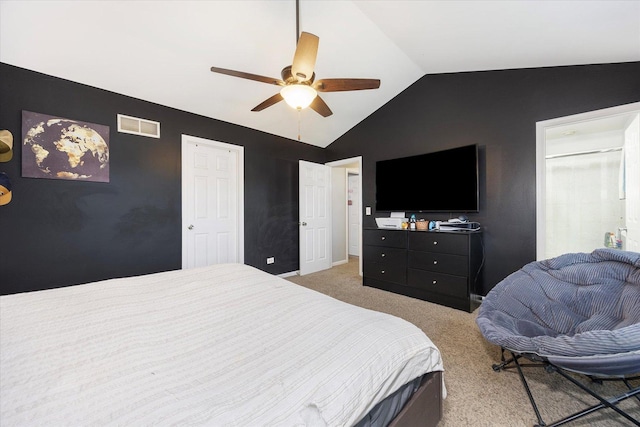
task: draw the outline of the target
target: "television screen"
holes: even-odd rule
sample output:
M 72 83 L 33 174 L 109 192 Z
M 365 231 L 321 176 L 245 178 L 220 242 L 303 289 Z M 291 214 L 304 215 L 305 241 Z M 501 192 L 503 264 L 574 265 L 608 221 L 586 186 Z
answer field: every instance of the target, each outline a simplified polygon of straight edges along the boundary
M 376 211 L 430 212 L 478 212 L 478 149 L 476 144 L 409 157 L 378 161 L 376 165 Z

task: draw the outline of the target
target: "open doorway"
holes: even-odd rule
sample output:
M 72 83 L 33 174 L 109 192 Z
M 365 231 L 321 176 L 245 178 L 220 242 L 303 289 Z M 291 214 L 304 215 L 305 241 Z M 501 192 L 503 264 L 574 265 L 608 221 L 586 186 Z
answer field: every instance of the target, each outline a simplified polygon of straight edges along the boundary
M 545 259 L 571 252 L 589 252 L 599 247 L 609 247 L 637 251 L 640 238 L 640 126 L 640 102 L 621 106 L 539 122 L 537 128 L 537 260 Z
M 362 165 L 362 156 L 325 163 L 332 168 L 332 231 L 333 245 L 332 256 L 333 265 L 338 265 L 350 262 L 359 262 L 358 271 L 362 277 L 362 259 L 360 255 L 362 251 L 362 181 L 361 177 Z

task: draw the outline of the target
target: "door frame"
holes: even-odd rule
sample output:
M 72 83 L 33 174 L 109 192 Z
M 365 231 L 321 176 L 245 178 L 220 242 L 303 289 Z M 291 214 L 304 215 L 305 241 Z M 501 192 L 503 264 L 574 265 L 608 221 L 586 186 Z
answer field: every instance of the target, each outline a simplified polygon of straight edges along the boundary
M 362 163 L 362 156 L 358 156 L 356 157 L 348 158 L 324 163 L 328 166 L 333 167 L 344 167 L 353 163 L 357 163 L 360 177 L 359 188 L 360 199 L 359 220 L 360 224 L 359 237 L 359 250 L 360 254 L 359 259 L 359 273 L 361 277 L 363 274 L 363 259 L 362 252 L 363 248 L 362 241 L 363 205 L 362 200 L 363 195 L 362 194 L 363 170 Z M 347 248 L 347 258 L 348 256 L 348 233 L 345 233 L 345 237 Z M 347 174 L 347 180 L 348 178 L 348 172 Z M 346 193 L 344 197 L 347 197 Z M 347 213 L 347 219 L 348 217 L 348 211 Z
M 240 146 L 194 136 L 183 134 L 181 136 L 181 225 L 182 231 L 181 235 L 182 241 L 182 268 L 186 268 L 186 264 L 187 225 L 184 221 L 184 217 L 183 213 L 187 202 L 186 197 L 186 183 L 184 178 L 184 174 L 186 169 L 186 147 L 188 142 L 194 142 L 214 148 L 223 149 L 234 151 L 237 155 L 237 209 L 238 214 L 237 235 L 237 258 L 239 263 L 244 264 L 244 147 Z
M 350 223 L 350 215 L 349 211 L 351 207 L 348 205 L 349 197 L 349 190 L 350 186 L 349 181 L 350 176 L 357 176 L 359 183 L 357 187 L 361 192 L 361 179 L 360 172 L 359 168 L 346 168 L 346 199 L 347 207 L 346 218 L 347 232 L 346 241 L 346 245 L 347 261 L 350 254 L 349 255 L 350 243 L 350 235 L 349 231 Z M 358 213 L 358 221 L 361 222 L 361 197 L 360 195 L 358 202 L 360 202 Z M 359 257 L 361 256 L 360 250 L 361 244 L 360 246 L 361 235 L 360 228 L 359 233 L 358 247 Z
M 545 204 L 546 196 L 546 169 L 545 165 L 546 151 L 546 131 L 554 127 L 595 120 L 618 115 L 624 115 L 640 111 L 640 102 L 633 103 L 567 116 L 536 122 L 536 259 L 541 260 L 545 258 L 546 234 L 546 208 Z

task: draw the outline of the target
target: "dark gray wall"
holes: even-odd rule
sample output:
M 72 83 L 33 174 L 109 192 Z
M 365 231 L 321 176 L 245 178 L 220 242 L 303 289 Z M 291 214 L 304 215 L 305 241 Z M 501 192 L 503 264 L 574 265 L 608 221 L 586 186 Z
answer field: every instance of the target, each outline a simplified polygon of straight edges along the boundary
M 484 230 L 485 258 L 485 293 L 507 275 L 536 258 L 535 154 L 536 150 L 536 122 L 549 119 L 640 101 L 640 62 L 631 63 L 426 75 L 327 148 L 330 161 L 359 155 L 363 155 L 363 206 L 374 207 L 374 215 L 364 218 L 364 226 L 375 226 L 375 161 L 424 153 L 475 143 L 480 146 L 480 213 L 468 215 L 471 220 L 480 222 Z M 442 181 L 406 183 L 417 191 L 427 191 L 431 185 L 446 185 L 456 170 L 442 170 Z M 418 216 L 436 220 L 447 219 L 449 215 L 423 213 Z
M 9 174 L 13 187 L 13 201 L 0 208 L 0 293 L 4 294 L 83 283 L 102 279 L 177 269 L 181 268 L 181 135 L 185 134 L 245 146 L 245 263 L 276 274 L 298 269 L 298 159 L 324 163 L 325 151 L 316 147 L 72 82 L 0 63 L 0 129 L 10 129 L 15 139 L 14 159 L 0 165 L 0 170 Z M 110 126 L 110 183 L 101 183 L 21 178 L 21 110 L 36 112 Z M 116 123 L 117 113 L 161 121 L 161 139 L 156 139 L 118 133 Z M 267 266 L 265 262 L 270 255 L 276 258 L 276 264 Z
M 21 178 L 20 152 L 17 148 L 13 160 L 0 166 L 13 180 L 14 200 L 0 209 L 0 293 L 4 294 L 181 268 L 180 192 L 180 139 L 182 133 L 245 146 L 245 262 L 276 274 L 298 269 L 298 159 L 321 162 L 363 155 L 363 206 L 375 206 L 375 161 L 444 149 L 474 143 L 480 144 L 481 166 L 480 213 L 468 215 L 483 225 L 486 250 L 485 291 L 535 257 L 535 122 L 640 100 L 640 62 L 631 63 L 432 75 L 428 74 L 324 150 L 304 144 L 0 63 L 0 128 L 12 131 L 19 148 L 22 109 L 107 125 L 111 128 L 111 183 L 76 182 Z M 121 134 L 116 131 L 117 112 L 162 122 L 161 140 Z M 429 185 L 445 185 L 452 171 L 443 171 L 442 182 Z M 277 263 L 270 267 L 265 264 L 266 256 L 275 256 Z M 407 183 L 424 192 L 428 183 Z M 374 226 L 373 216 L 365 218 L 364 226 Z M 445 219 L 447 215 L 431 214 L 428 219 Z

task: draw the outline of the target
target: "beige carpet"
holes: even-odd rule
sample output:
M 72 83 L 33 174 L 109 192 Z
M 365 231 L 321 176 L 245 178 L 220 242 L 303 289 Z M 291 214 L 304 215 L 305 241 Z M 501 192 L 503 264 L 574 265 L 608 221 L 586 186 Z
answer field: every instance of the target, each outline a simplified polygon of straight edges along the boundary
M 294 276 L 286 279 L 298 284 L 355 305 L 391 314 L 405 319 L 420 327 L 441 351 L 445 368 L 445 383 L 448 393 L 444 403 L 444 416 L 440 426 L 532 426 L 538 422 L 515 370 L 494 372 L 490 366 L 500 360 L 499 348 L 486 342 L 480 333 L 475 323 L 477 312 L 469 313 L 369 287 L 363 286 L 358 271 L 358 259 L 354 257 L 346 264 L 324 271 L 304 276 Z M 555 374 L 550 374 L 539 368 L 527 368 L 525 372 L 545 422 L 550 423 L 597 401 Z M 632 424 L 610 409 L 605 409 L 573 422 L 568 426 L 626 426 Z M 640 420 L 640 401 L 629 399 L 620 405 Z M 595 387 L 600 391 L 611 392 L 608 396 L 620 394 L 624 385 L 617 382 Z

